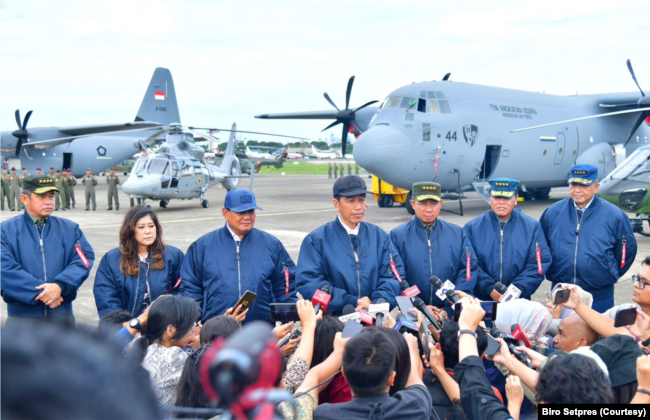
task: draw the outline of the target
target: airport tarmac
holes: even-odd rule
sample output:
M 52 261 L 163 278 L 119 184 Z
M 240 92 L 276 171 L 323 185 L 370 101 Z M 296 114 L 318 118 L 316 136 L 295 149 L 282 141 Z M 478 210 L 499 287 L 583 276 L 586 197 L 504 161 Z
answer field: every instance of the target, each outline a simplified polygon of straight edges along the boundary
M 332 203 L 332 186 L 335 179 L 328 179 L 326 175 L 257 175 L 254 180 L 254 189 L 258 204 L 264 210 L 257 213 L 256 227 L 272 234 L 280 239 L 296 263 L 302 239 L 312 230 L 334 219 L 337 215 Z M 129 197 L 120 192 L 120 211 L 107 211 L 107 188 L 104 177 L 98 177 L 99 184 L 96 190 L 98 211 L 85 211 L 83 187 L 75 187 L 77 202 L 76 209 L 64 212 L 58 211 L 53 215 L 67 218 L 79 224 L 95 252 L 95 262 L 90 276 L 83 284 L 73 305 L 77 323 L 96 324 L 98 319 L 92 291 L 95 273 L 102 256 L 110 250 L 118 246 L 118 235 L 122 220 L 129 209 Z M 160 209 L 157 202 L 147 201 L 156 210 L 163 227 L 165 242 L 186 251 L 193 242 L 204 234 L 223 226 L 224 222 L 221 212 L 226 190 L 215 186 L 207 192 L 206 197 L 210 202 L 210 207 L 206 209 L 201 207 L 199 200 L 172 200 L 167 209 Z M 365 221 L 378 225 L 387 232 L 411 219 L 404 207 L 379 208 L 370 196 Z M 650 239 L 636 235 L 639 249 L 634 265 L 616 286 L 615 297 L 616 304 L 631 302 L 632 287 L 631 275 L 638 272 L 644 257 L 650 254 Z M 469 220 L 489 210 L 488 205 L 474 192 L 469 192 L 463 201 L 464 217 L 443 210 L 440 217 L 445 220 L 462 226 Z M 557 200 L 568 196 L 568 188 L 557 188 L 552 190 L 552 201 L 519 202 L 517 207 L 525 214 L 538 219 L 546 208 Z M 535 294 L 534 300 L 545 302 L 545 293 L 550 290 L 550 282 L 545 281 Z M 443 209 L 458 211 L 458 201 L 445 201 Z M 1 221 L 17 216 L 16 212 L 2 211 Z M 3 323 L 7 316 L 6 307 L 3 301 L 0 307 L 0 318 Z M 240 187 L 248 188 L 248 180 L 243 178 Z M 123 183 L 127 177 L 120 176 Z M 367 178 L 368 188 L 371 182 Z

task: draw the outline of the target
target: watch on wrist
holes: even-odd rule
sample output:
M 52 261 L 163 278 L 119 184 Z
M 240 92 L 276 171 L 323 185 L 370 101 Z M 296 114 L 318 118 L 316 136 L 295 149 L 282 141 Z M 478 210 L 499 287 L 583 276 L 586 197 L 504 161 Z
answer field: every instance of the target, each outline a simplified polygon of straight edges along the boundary
M 142 331 L 142 326 L 139 319 L 138 318 L 134 318 L 129 321 L 129 326 L 134 329 L 140 332 Z
M 643 347 L 647 347 L 650 346 L 650 338 L 649 338 L 646 340 L 641 342 L 641 343 Z
M 474 331 L 467 329 L 459 329 L 457 336 L 459 340 L 462 334 L 468 334 L 474 336 L 476 339 L 477 337 L 477 333 Z

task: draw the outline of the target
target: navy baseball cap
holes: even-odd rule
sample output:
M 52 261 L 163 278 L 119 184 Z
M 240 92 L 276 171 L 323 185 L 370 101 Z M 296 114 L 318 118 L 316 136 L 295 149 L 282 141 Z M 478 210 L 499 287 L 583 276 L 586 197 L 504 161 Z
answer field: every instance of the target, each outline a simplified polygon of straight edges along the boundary
M 366 183 L 361 177 L 357 176 L 350 175 L 338 179 L 335 183 L 333 189 L 333 197 L 342 196 L 353 196 L 363 194 L 372 194 L 372 192 L 366 190 Z
M 245 189 L 235 189 L 228 192 L 225 198 L 224 207 L 227 209 L 237 212 L 242 212 L 247 211 L 253 209 L 264 210 L 257 206 L 256 203 L 255 197 L 252 191 Z
M 501 197 L 505 198 L 510 199 L 514 198 L 517 194 L 517 188 L 519 181 L 514 179 L 506 178 L 494 178 L 489 180 L 490 190 L 490 195 L 493 197 Z
M 568 182 L 569 184 L 574 183 L 585 185 L 591 185 L 598 180 L 598 169 L 595 165 L 581 164 L 572 166 L 571 170 L 570 175 Z

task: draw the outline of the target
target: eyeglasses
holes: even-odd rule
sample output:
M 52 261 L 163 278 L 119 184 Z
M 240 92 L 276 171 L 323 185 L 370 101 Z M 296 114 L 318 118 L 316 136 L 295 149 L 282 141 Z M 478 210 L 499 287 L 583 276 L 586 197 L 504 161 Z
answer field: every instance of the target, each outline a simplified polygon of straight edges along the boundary
M 639 287 L 642 291 L 645 287 L 645 286 L 649 284 L 646 280 L 641 278 L 637 275 L 632 275 L 632 278 L 633 284 L 638 282 L 639 283 Z
M 547 292 L 545 296 L 546 296 L 546 301 L 548 304 L 551 300 L 552 296 L 552 294 Z M 558 305 L 553 305 L 554 310 L 557 306 Z

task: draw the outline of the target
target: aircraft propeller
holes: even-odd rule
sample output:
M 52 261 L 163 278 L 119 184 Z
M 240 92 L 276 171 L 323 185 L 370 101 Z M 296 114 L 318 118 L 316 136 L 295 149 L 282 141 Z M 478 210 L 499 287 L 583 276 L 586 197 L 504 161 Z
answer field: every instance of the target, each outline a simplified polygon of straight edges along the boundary
M 15 116 L 18 127 L 18 130 L 13 131 L 12 135 L 18 139 L 16 146 L 15 156 L 19 156 L 23 141 L 28 138 L 28 132 L 26 128 L 29 120 L 33 111 L 32 110 L 28 111 L 22 123 L 20 117 L 20 111 L 17 109 L 15 112 Z
M 346 93 L 345 110 L 340 110 L 325 91 L 324 96 L 325 98 L 338 112 L 335 117 L 337 121 L 327 126 L 322 132 L 339 124 L 343 124 L 342 139 L 342 155 L 345 156 L 347 143 L 347 138 L 351 125 L 359 131 L 363 131 L 355 124 L 355 113 L 364 108 L 379 101 L 375 100 L 371 101 L 355 109 L 349 109 L 349 104 L 353 82 L 354 82 L 355 76 L 351 76 L 348 82 Z

